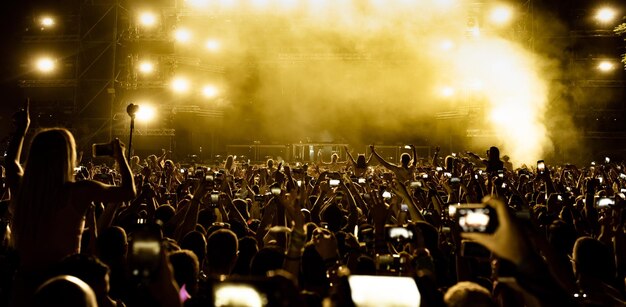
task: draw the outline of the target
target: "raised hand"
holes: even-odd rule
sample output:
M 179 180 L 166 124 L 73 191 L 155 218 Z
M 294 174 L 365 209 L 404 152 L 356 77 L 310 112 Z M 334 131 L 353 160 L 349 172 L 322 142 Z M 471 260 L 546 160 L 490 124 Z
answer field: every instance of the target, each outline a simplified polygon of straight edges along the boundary
M 17 130 L 17 132 L 21 133 L 25 133 L 28 129 L 29 125 L 30 125 L 29 100 L 26 100 L 25 104 L 24 102 L 24 107 L 17 112 L 13 115 L 13 120 Z

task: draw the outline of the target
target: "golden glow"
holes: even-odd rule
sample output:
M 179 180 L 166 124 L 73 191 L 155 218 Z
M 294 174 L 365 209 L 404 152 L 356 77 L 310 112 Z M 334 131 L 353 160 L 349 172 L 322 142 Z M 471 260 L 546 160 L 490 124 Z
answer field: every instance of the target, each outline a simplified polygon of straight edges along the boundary
M 220 50 L 221 46 L 221 43 L 217 40 L 213 39 L 209 39 L 206 43 L 206 45 L 205 45 L 208 50 L 212 52 L 216 52 Z
M 267 302 L 256 289 L 249 285 L 243 284 L 236 284 L 220 283 L 216 286 L 215 293 L 215 306 L 240 306 L 259 307 L 264 306 Z
M 43 73 L 49 73 L 55 70 L 56 66 L 55 62 L 52 58 L 48 57 L 42 57 L 38 59 L 37 59 L 35 63 L 37 70 Z
M 491 10 L 490 17 L 491 22 L 497 25 L 503 25 L 508 23 L 512 20 L 513 14 L 513 12 L 511 8 L 507 6 L 502 5 L 502 6 L 495 7 Z
M 176 77 L 178 78 L 173 79 L 171 85 L 174 92 L 179 93 L 185 93 L 189 91 L 190 84 L 188 80 L 184 78 L 180 77 Z
M 54 26 L 55 22 L 53 18 L 48 16 L 45 16 L 41 18 L 40 23 L 42 27 L 47 28 Z
M 138 111 L 136 113 L 136 119 L 139 121 L 144 122 L 148 122 L 152 120 L 155 116 L 156 112 L 155 108 L 150 105 L 146 104 L 140 104 L 139 107 Z
M 454 42 L 451 40 L 446 39 L 441 42 L 440 45 L 441 50 L 445 51 L 449 51 L 453 49 L 455 46 Z
M 217 88 L 215 86 L 211 85 L 207 85 L 203 87 L 202 92 L 203 96 L 207 98 L 215 98 L 218 94 L 219 93 Z
M 182 43 L 188 43 L 191 39 L 192 38 L 192 34 L 189 30 L 181 28 L 182 29 L 177 29 L 174 33 L 174 38 L 177 42 Z
M 138 68 L 141 73 L 146 74 L 150 74 L 154 72 L 154 65 L 152 62 L 148 61 L 141 61 Z
M 209 4 L 209 0 L 186 0 L 186 3 L 190 6 L 194 8 L 204 8 L 208 6 Z
M 599 21 L 604 23 L 608 23 L 614 21 L 614 18 L 615 20 L 617 14 L 615 10 L 611 8 L 606 7 L 599 9 L 596 13 L 595 18 Z
M 543 157 L 544 152 L 551 147 L 544 119 L 550 81 L 559 77 L 554 62 L 534 53 L 522 43 L 512 40 L 514 35 L 502 36 L 490 21 L 490 6 L 478 13 L 460 0 L 210 0 L 207 6 L 218 11 L 230 8 L 244 13 L 257 12 L 249 23 L 246 19 L 234 21 L 226 25 L 220 20 L 216 28 L 208 28 L 218 21 L 204 22 L 180 19 L 187 31 L 195 36 L 174 33 L 177 42 L 188 41 L 194 49 L 186 48 L 180 60 L 188 61 L 185 66 L 173 66 L 173 76 L 186 76 L 191 80 L 215 80 L 219 82 L 209 87 L 207 84 L 191 84 L 183 79 L 172 80 L 169 85 L 177 93 L 194 93 L 194 98 L 210 100 L 217 105 L 229 99 L 214 99 L 214 97 L 240 97 L 263 104 L 273 109 L 290 110 L 285 113 L 259 111 L 253 115 L 259 123 L 306 122 L 306 125 L 265 129 L 265 132 L 286 138 L 314 130 L 326 130 L 330 136 L 337 122 L 349 123 L 340 127 L 346 135 L 362 135 L 359 125 L 349 125 L 364 120 L 378 127 L 384 127 L 384 133 L 404 132 L 407 125 L 417 120 L 432 120 L 433 114 L 445 113 L 452 107 L 462 115 L 464 110 L 477 110 L 479 127 L 469 127 L 489 131 L 491 137 L 485 141 L 498 146 L 517 163 L 529 163 Z M 220 65 L 233 68 L 225 75 L 225 90 L 220 81 L 207 76 L 206 71 L 220 68 Z M 517 18 L 515 10 L 494 10 L 495 20 Z M 389 110 L 403 110 L 394 114 L 394 124 L 389 121 L 389 112 L 380 112 L 381 106 Z M 214 58 L 223 57 L 228 63 L 246 63 L 239 66 L 224 64 Z M 321 114 L 315 124 L 310 123 L 310 114 Z M 202 66 L 197 75 L 191 75 L 191 66 Z M 199 0 L 187 0 L 188 6 L 205 3 Z M 365 136 L 358 140 L 365 144 L 372 141 Z M 165 73 L 165 67 L 156 68 Z M 445 101 L 439 105 L 432 101 Z M 439 141 L 439 136 L 429 138 Z
M 606 60 L 599 62 L 597 69 L 603 72 L 609 72 L 614 70 L 615 69 L 615 65 L 613 62 Z
M 151 27 L 155 26 L 157 21 L 157 17 L 154 13 L 150 12 L 141 12 L 139 16 L 139 24 L 145 27 Z
M 447 86 L 445 86 L 440 89 L 440 95 L 447 98 L 454 96 L 456 91 L 455 90 L 453 87 Z

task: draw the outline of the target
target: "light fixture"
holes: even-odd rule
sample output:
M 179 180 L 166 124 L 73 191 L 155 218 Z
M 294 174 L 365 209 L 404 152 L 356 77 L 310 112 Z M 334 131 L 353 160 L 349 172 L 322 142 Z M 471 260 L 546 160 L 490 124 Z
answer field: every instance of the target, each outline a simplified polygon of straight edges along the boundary
M 155 116 L 156 112 L 155 108 L 148 104 L 144 103 L 140 104 L 138 109 L 135 114 L 137 120 L 143 122 L 148 122 L 152 120 Z
M 56 66 L 55 60 L 49 57 L 41 57 L 36 60 L 35 65 L 36 69 L 41 72 L 44 73 L 49 73 L 55 70 Z
M 614 70 L 615 68 L 615 64 L 611 61 L 607 60 L 603 60 L 598 63 L 597 68 L 599 70 L 602 72 L 609 72 Z
M 611 8 L 607 7 L 604 7 L 597 10 L 595 17 L 597 20 L 603 23 L 607 23 L 612 22 L 615 18 L 617 14 L 615 10 Z
M 191 32 L 190 31 L 186 29 L 180 28 L 181 29 L 177 29 L 174 33 L 174 38 L 177 42 L 182 43 L 186 43 L 190 41 L 192 36 Z
M 207 85 L 203 87 L 202 92 L 203 96 L 207 98 L 213 98 L 217 96 L 218 94 L 218 90 L 215 86 L 211 85 Z
M 144 74 L 150 74 L 154 72 L 154 65 L 152 62 L 145 60 L 140 62 L 138 68 L 139 72 L 143 73 Z
M 141 12 L 139 16 L 139 23 L 143 26 L 148 27 L 152 27 L 156 24 L 157 20 L 157 16 L 154 13 L 150 12 Z
M 174 79 L 173 80 L 171 84 L 173 91 L 177 93 L 184 93 L 188 91 L 189 89 L 189 82 L 186 78 L 178 77 Z
M 208 50 L 212 52 L 216 52 L 220 50 L 221 45 L 219 41 L 214 39 L 209 39 L 206 43 L 206 45 L 205 45 Z
M 53 27 L 55 25 L 55 21 L 52 17 L 48 16 L 42 16 L 40 20 L 40 24 L 42 27 L 42 29 Z

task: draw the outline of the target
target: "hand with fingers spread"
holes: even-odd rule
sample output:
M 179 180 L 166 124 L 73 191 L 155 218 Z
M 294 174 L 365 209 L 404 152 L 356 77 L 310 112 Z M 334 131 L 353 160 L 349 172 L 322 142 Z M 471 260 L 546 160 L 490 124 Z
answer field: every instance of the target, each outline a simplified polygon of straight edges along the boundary
M 317 227 L 314 231 L 312 239 L 316 250 L 320 255 L 324 261 L 335 260 L 339 257 L 338 247 L 336 238 L 332 232 L 326 229 Z

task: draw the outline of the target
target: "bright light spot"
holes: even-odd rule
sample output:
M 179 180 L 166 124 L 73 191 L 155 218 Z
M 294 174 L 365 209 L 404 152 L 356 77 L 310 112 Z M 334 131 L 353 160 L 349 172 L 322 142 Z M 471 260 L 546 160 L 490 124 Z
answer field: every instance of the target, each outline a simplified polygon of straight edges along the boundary
M 213 98 L 217 96 L 218 92 L 217 88 L 216 87 L 211 85 L 206 85 L 208 86 L 203 87 L 202 92 L 203 96 L 207 98 Z
M 56 65 L 54 60 L 48 57 L 44 57 L 37 59 L 35 64 L 37 69 L 38 70 L 43 73 L 49 73 L 53 71 L 55 69 Z
M 147 27 L 151 27 L 155 25 L 157 20 L 157 18 L 155 14 L 151 12 L 144 12 L 139 15 L 139 23 L 143 26 Z
M 139 63 L 139 68 L 138 68 L 141 73 L 148 74 L 152 73 L 154 70 L 154 66 L 152 62 L 147 61 L 143 61 Z
M 449 86 L 445 86 L 440 89 L 440 95 L 447 98 L 451 97 L 455 95 L 455 89 Z
M 617 14 L 615 10 L 611 8 L 606 7 L 598 10 L 595 16 L 596 19 L 601 22 L 606 23 L 611 22 L 615 19 L 616 15 Z
M 174 37 L 176 41 L 182 43 L 186 43 L 190 41 L 192 36 L 191 32 L 189 30 L 185 29 L 177 29 L 174 33 Z
M 156 112 L 155 108 L 149 105 L 140 105 L 138 110 L 136 113 L 136 118 L 138 121 L 147 122 L 151 120 L 155 117 L 156 113 Z
M 55 22 L 53 18 L 48 16 L 46 16 L 41 18 L 40 23 L 42 27 L 50 27 L 54 26 Z
M 481 33 L 479 26 L 474 26 L 470 28 L 469 27 L 468 31 L 472 37 L 476 38 L 480 37 Z
M 597 69 L 603 72 L 609 72 L 615 69 L 615 65 L 613 62 L 604 60 L 606 61 L 602 61 L 598 64 Z
M 504 6 L 501 6 L 493 8 L 490 14 L 490 18 L 491 22 L 498 25 L 502 25 L 506 24 L 511 21 L 513 14 L 512 10 L 510 7 Z
M 221 46 L 220 42 L 214 39 L 211 39 L 206 42 L 206 47 L 209 51 L 213 52 L 217 52 L 220 48 Z
M 440 46 L 441 50 L 446 51 L 452 50 L 453 49 L 455 45 L 453 41 L 451 40 L 443 40 L 440 44 Z
M 188 91 L 189 89 L 189 82 L 187 79 L 181 78 L 175 78 L 172 82 L 172 84 L 171 85 L 173 90 L 178 93 L 183 93 Z
M 215 289 L 215 306 L 241 306 L 258 307 L 263 306 L 266 302 L 258 291 L 251 286 L 242 284 L 241 285 L 235 284 L 219 283 Z
M 470 81 L 469 81 L 467 85 L 469 88 L 470 89 L 474 91 L 479 91 L 483 89 L 484 87 L 482 80 L 475 79 Z

